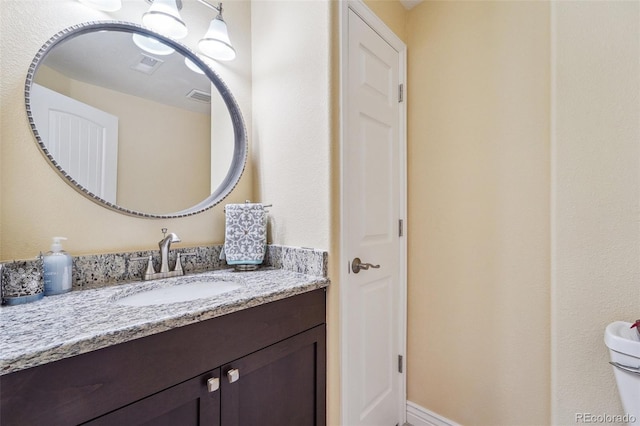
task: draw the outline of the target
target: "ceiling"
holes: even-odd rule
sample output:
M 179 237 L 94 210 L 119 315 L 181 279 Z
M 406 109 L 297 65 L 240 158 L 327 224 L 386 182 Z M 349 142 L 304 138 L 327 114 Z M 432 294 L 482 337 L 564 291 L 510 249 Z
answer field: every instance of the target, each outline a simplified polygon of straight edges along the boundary
M 72 79 L 184 109 L 207 114 L 211 112 L 209 103 L 195 101 L 187 96 L 193 90 L 211 94 L 211 83 L 205 75 L 193 72 L 185 67 L 184 56 L 176 52 L 167 56 L 148 54 L 136 46 L 132 40 L 132 33 L 124 31 L 97 31 L 86 33 L 69 39 L 57 45 L 47 53 L 43 63 Z M 144 61 L 150 61 L 159 65 L 147 73 L 134 68 Z
M 414 7 L 421 3 L 424 0 L 399 0 L 402 5 L 408 10 L 410 10 Z

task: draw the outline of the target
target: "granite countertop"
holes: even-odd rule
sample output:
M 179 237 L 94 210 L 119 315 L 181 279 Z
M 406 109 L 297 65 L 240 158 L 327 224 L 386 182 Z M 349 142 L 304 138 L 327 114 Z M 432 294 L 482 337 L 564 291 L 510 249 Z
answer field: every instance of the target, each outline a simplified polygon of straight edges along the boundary
M 201 321 L 328 286 L 330 281 L 325 277 L 302 274 L 281 269 L 263 269 L 252 272 L 235 272 L 231 270 L 220 270 L 173 278 L 124 284 L 96 289 L 75 291 L 61 295 L 46 297 L 39 301 L 28 304 L 0 307 L 0 374 L 5 374 L 55 361 Z M 128 295 L 156 288 L 202 281 L 207 279 L 231 280 L 240 284 L 240 288 L 220 295 L 191 301 L 149 306 L 127 306 L 116 304 L 115 301 Z

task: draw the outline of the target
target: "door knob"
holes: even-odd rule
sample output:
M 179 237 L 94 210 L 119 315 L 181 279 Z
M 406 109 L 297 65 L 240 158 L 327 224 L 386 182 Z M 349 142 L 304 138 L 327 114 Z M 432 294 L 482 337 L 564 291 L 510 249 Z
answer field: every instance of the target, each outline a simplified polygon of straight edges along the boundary
M 359 273 L 361 269 L 367 270 L 370 268 L 376 269 L 380 268 L 380 265 L 374 265 L 370 263 L 365 263 L 361 262 L 360 258 L 356 257 L 352 262 L 351 268 L 354 273 Z

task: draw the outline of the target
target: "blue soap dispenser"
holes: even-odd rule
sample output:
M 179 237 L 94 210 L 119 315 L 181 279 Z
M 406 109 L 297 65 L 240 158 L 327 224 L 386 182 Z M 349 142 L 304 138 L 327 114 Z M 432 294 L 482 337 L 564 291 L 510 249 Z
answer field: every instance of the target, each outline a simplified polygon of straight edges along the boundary
M 62 249 L 61 240 L 68 239 L 64 237 L 53 237 L 53 242 L 51 246 L 51 251 L 47 252 L 43 257 L 44 292 L 45 296 L 55 295 L 65 293 L 72 289 L 72 259 L 71 255 Z

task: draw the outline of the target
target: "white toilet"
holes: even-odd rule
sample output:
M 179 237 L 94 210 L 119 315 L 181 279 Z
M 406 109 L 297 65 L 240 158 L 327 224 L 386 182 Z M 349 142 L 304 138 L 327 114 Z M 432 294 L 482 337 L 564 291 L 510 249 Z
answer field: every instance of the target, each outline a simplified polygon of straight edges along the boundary
M 605 344 L 609 348 L 611 363 L 613 367 L 618 389 L 624 410 L 629 417 L 633 416 L 636 422 L 640 422 L 640 338 L 635 328 L 630 328 L 632 323 L 618 321 L 610 324 L 606 327 L 605 334 Z

